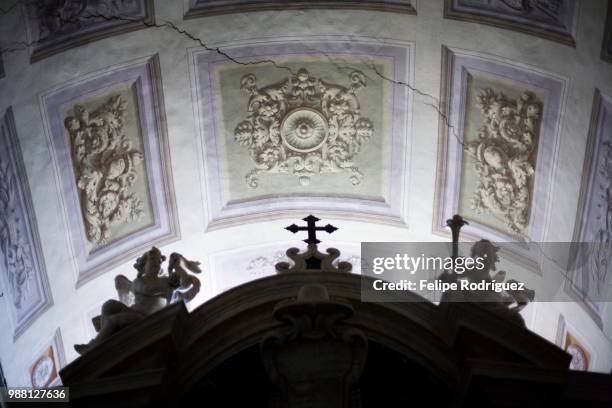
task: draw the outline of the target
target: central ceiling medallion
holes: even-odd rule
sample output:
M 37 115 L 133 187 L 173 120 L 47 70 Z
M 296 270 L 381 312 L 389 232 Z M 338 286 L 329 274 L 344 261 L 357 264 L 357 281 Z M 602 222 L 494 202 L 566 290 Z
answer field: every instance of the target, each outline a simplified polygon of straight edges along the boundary
M 320 148 L 326 142 L 328 135 L 328 127 L 326 118 L 320 113 L 313 109 L 309 108 L 299 108 L 286 115 L 281 124 L 281 136 L 283 141 L 288 148 L 297 152 L 306 153 L 314 151 Z
M 359 185 L 363 177 L 353 160 L 373 134 L 373 124 L 369 119 L 361 116 L 359 101 L 356 94 L 366 86 L 366 76 L 359 71 L 353 71 L 348 75 L 350 83 L 347 87 L 313 77 L 302 67 L 296 74 L 277 83 L 260 88 L 256 84 L 256 76 L 250 73 L 241 77 L 241 89 L 249 95 L 247 119 L 242 121 L 236 126 L 234 134 L 236 142 L 248 148 L 255 167 L 246 177 L 247 185 L 252 188 L 258 187 L 260 173 L 288 173 L 297 176 L 301 185 L 308 185 L 312 176 L 316 174 L 349 172 L 352 185 Z

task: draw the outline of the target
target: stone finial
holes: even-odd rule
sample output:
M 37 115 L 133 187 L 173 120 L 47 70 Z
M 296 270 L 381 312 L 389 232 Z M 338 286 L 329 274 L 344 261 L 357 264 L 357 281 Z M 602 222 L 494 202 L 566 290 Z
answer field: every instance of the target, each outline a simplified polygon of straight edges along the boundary
M 308 231 L 308 238 L 304 240 L 308 245 L 307 250 L 301 254 L 299 249 L 294 247 L 287 250 L 286 255 L 294 262 L 294 266 L 287 262 L 279 262 L 275 266 L 278 273 L 297 272 L 335 272 L 350 273 L 352 269 L 352 265 L 348 262 L 338 262 L 337 266 L 333 263 L 340 255 L 340 251 L 335 248 L 328 248 L 325 254 L 319 251 L 317 246 L 321 241 L 316 238 L 316 231 L 324 231 L 331 234 L 339 228 L 328 224 L 322 227 L 317 227 L 315 223 L 321 219 L 311 215 L 302 219 L 307 222 L 307 226 L 298 226 L 294 224 L 284 228 L 293 233 L 301 231 Z

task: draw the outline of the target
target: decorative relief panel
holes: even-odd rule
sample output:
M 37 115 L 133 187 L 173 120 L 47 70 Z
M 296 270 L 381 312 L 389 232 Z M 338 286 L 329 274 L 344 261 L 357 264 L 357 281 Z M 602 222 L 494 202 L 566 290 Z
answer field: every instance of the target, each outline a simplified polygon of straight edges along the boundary
M 569 367 L 571 370 L 588 371 L 589 367 L 590 359 L 590 353 L 581 345 L 579 341 L 568 332 L 565 339 L 564 350 L 572 356 L 572 359 Z
M 240 13 L 252 11 L 277 10 L 318 8 L 335 9 L 358 9 L 388 11 L 401 13 L 416 14 L 414 4 L 414 0 L 361 0 L 359 1 L 349 0 L 251 0 L 247 1 L 243 0 L 184 0 L 184 6 L 187 11 L 185 18 L 193 18 L 211 15 L 234 13 Z
M 145 213 L 151 214 L 149 200 L 148 191 L 142 192 L 136 190 L 135 186 L 145 184 L 138 178 L 145 175 L 142 146 L 134 147 L 133 143 L 127 135 L 124 123 L 134 119 L 135 113 L 131 112 L 131 118 L 126 118 L 128 106 L 135 110 L 134 98 L 130 100 L 119 93 L 111 93 L 109 97 L 105 96 L 103 104 L 91 112 L 81 104 L 73 106 L 63 121 L 70 137 L 71 153 L 87 239 L 94 249 L 112 242 L 118 225 L 127 225 L 126 235 L 140 228 L 139 222 L 145 217 Z M 141 138 L 134 141 L 141 145 Z
M 513 233 L 524 235 L 527 229 L 531 199 L 532 176 L 534 175 L 535 163 L 534 149 L 537 145 L 540 128 L 540 120 L 541 104 L 534 95 L 528 92 L 522 93 L 519 98 L 513 100 L 505 95 L 490 88 L 482 88 L 476 98 L 476 103 L 484 117 L 484 122 L 478 133 L 476 140 L 469 141 L 463 148 L 472 156 L 474 163 L 473 168 L 478 178 L 477 184 L 469 207 L 477 213 L 497 214 L 503 217 L 504 226 Z
M 93 74 L 50 91 L 41 97 L 62 195 L 62 201 L 77 269 L 79 283 L 136 254 L 155 243 L 166 242 L 178 236 L 170 171 L 161 86 L 157 56 Z
M 373 135 L 373 123 L 359 114 L 360 106 L 357 94 L 366 84 L 365 75 L 359 71 L 353 71 L 348 76 L 350 83 L 349 87 L 327 82 L 311 76 L 306 69 L 302 68 L 295 75 L 278 83 L 261 88 L 257 87 L 255 74 L 247 74 L 241 78 L 241 89 L 250 95 L 248 103 L 248 119 L 239 123 L 234 132 L 236 142 L 248 148 L 255 167 L 246 177 L 247 185 L 252 188 L 257 188 L 259 172 L 291 173 L 299 178 L 300 185 L 308 185 L 314 173 L 332 173 L 345 171 L 349 173 L 352 184 L 360 184 L 363 174 L 354 165 L 353 158 Z
M 255 247 L 248 247 L 237 250 L 224 251 L 211 255 L 211 269 L 213 296 L 244 283 L 276 274 L 275 265 L 279 262 L 287 262 L 293 266 L 293 262 L 286 256 L 286 250 L 291 247 L 299 247 L 302 252 L 307 247 L 297 240 L 273 244 L 268 244 Z M 359 243 L 335 242 L 331 241 L 321 245 L 319 250 L 324 253 L 326 248 L 331 247 L 339 249 L 341 253 L 340 257 L 333 262 L 336 267 L 339 261 L 347 261 L 353 265 L 352 273 L 361 274 L 361 249 Z
M 36 318 L 52 305 L 52 298 L 48 284 L 46 271 L 26 174 L 12 113 L 9 108 L 0 119 L 0 269 L 4 290 L 14 326 L 15 337 L 22 333 Z
M 275 274 L 275 265 L 280 262 L 291 262 L 283 250 L 279 250 L 270 256 L 258 256 L 248 261 L 245 269 L 248 275 L 252 279 L 256 279 L 261 277 L 268 276 Z
M 602 51 L 601 55 L 603 59 L 607 61 L 612 62 L 612 3 L 608 1 L 608 7 L 605 27 L 604 32 L 604 37 L 602 45 Z
M 59 376 L 59 371 L 66 363 L 62 339 L 59 328 L 57 329 L 52 341 L 36 358 L 30 366 L 28 370 L 29 383 L 32 388 L 41 388 L 59 386 L 61 385 L 61 380 Z
M 612 280 L 612 97 L 603 95 L 597 90 L 595 94 L 592 119 L 584 164 L 580 199 L 574 233 L 574 242 L 590 243 L 581 247 L 577 255 L 581 266 L 573 270 L 570 281 L 567 286 L 568 291 L 583 302 L 596 321 L 600 324 L 604 306 L 610 301 Z
M 223 48 L 240 61 L 264 59 L 276 63 L 236 65 L 219 54 L 197 50 L 193 53 L 194 77 L 203 150 L 210 226 L 260 217 L 277 216 L 304 209 L 333 212 L 347 217 L 368 216 L 375 220 L 401 222 L 407 136 L 410 97 L 407 87 L 395 84 L 382 77 L 409 82 L 410 44 L 354 42 L 314 41 L 284 42 L 228 47 Z
M 146 27 L 142 22 L 149 23 L 153 22 L 154 9 L 152 0 L 101 0 L 89 1 L 85 0 L 69 1 L 52 0 L 48 1 L 36 0 L 26 0 L 25 5 L 27 24 L 31 42 L 35 44 L 32 55 L 30 60 L 35 61 L 76 46 L 120 33 Z
M 576 331 L 571 327 L 569 327 L 563 315 L 560 315 L 557 330 L 556 339 L 555 343 L 573 357 L 568 368 L 572 370 L 584 371 L 593 370 L 593 353 L 590 349 L 584 342 L 578 339 Z
M 575 47 L 576 29 L 576 23 L 578 11 L 578 2 L 574 0 L 445 0 L 445 17 L 460 20 L 492 25 L 498 27 L 519 31 L 556 41 Z
M 466 237 L 483 238 L 498 242 L 522 240 L 542 241 L 547 211 L 552 165 L 566 80 L 562 78 L 493 57 L 444 48 L 444 65 L 442 97 L 444 114 L 448 121 L 441 119 L 441 147 L 438 162 L 438 181 L 436 191 L 437 212 L 434 222 L 434 231 L 447 234 L 445 220 L 458 213 L 471 222 L 462 229 Z

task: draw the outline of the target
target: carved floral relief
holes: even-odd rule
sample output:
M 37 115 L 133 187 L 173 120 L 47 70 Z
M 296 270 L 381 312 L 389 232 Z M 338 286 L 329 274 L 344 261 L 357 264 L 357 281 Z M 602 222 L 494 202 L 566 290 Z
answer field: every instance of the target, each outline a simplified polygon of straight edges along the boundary
M 87 238 L 94 247 L 106 244 L 113 238 L 112 226 L 128 224 L 142 220 L 146 210 L 142 200 L 147 200 L 134 190 L 134 184 L 143 183 L 143 176 L 137 173 L 143 160 L 143 152 L 127 137 L 124 123 L 128 101 L 119 94 L 108 97 L 102 105 L 90 111 L 82 105 L 73 106 L 71 115 L 65 118 L 64 124 L 70 136 L 71 150 L 76 182 L 78 188 Z
M 502 92 L 486 87 L 476 97 L 478 106 L 485 117 L 476 139 L 465 144 L 465 149 L 473 158 L 475 162 L 473 169 L 479 179 L 471 200 L 471 208 L 478 213 L 497 214 L 502 217 L 506 228 L 516 234 L 524 234 L 528 226 L 532 181 L 535 170 L 535 151 L 538 142 L 542 105 L 531 92 L 525 92 L 517 99 L 510 98 Z
M 277 83 L 259 88 L 255 74 L 247 74 L 242 77 L 240 87 L 249 96 L 246 120 L 241 121 L 234 130 L 235 141 L 248 149 L 255 167 L 246 177 L 246 183 L 251 188 L 258 188 L 260 173 L 288 173 L 297 177 L 301 185 L 308 185 L 313 174 L 347 172 L 353 185 L 361 184 L 363 174 L 354 163 L 353 159 L 374 134 L 374 128 L 371 120 L 361 115 L 358 94 L 366 85 L 366 76 L 357 69 L 349 74 L 346 86 L 329 82 L 311 75 L 306 69 L 302 68 L 296 74 Z
M 13 121 L 12 113 L 10 109 L 0 120 L 0 269 L 2 273 L 15 325 L 16 336 L 38 315 L 53 303 L 48 288 L 36 225 L 31 202 L 30 194 Z
M 154 55 L 104 69 L 59 85 L 41 96 L 43 117 L 49 139 L 66 233 L 75 268 L 78 272 L 77 286 L 148 248 L 173 240 L 180 235 L 177 222 L 167 136 L 164 102 L 158 57 Z
M 555 160 L 568 79 L 551 72 L 545 72 L 527 65 L 519 65 L 502 57 L 443 47 L 443 113 L 447 119 L 440 122 L 441 147 L 439 152 L 436 197 L 437 212 L 434 219 L 435 233 L 448 234 L 446 220 L 459 213 L 470 222 L 461 230 L 465 237 L 508 243 L 504 250 L 516 262 L 539 275 L 541 250 L 526 244 L 522 241 L 544 242 L 548 221 L 552 210 L 551 193 Z
M 197 98 L 198 130 L 202 141 L 201 160 L 206 179 L 203 184 L 210 209 L 208 223 L 213 226 L 284 213 L 305 208 L 319 208 L 353 216 L 357 213 L 380 221 L 382 216 L 393 222 L 401 221 L 401 203 L 405 196 L 403 181 L 408 171 L 405 145 L 410 141 L 410 105 L 412 101 L 408 88 L 387 79 L 407 82 L 412 60 L 410 44 L 399 42 L 372 43 L 357 41 L 311 40 L 265 41 L 252 44 L 245 43 L 232 48 L 232 55 L 246 64 L 236 64 L 213 52 L 201 51 L 193 52 L 194 94 Z M 267 64 L 245 63 L 259 60 L 275 61 Z

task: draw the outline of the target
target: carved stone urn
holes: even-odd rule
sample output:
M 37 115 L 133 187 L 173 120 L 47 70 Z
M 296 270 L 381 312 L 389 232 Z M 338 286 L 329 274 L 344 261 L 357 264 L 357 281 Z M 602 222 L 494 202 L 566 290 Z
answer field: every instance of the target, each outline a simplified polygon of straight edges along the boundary
M 367 340 L 361 331 L 343 325 L 343 321 L 353 316 L 353 309 L 348 303 L 330 299 L 326 287 L 318 284 L 308 284 L 300 288 L 297 298 L 278 303 L 274 309 L 274 317 L 284 325 L 264 339 L 261 345 L 262 360 L 271 382 L 276 386 L 277 392 L 272 398 L 271 407 L 346 408 L 360 406 L 351 401 L 357 401 L 358 391 L 356 384 L 363 370 L 367 354 Z

